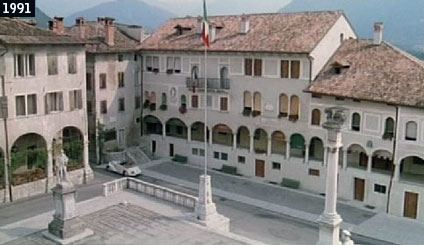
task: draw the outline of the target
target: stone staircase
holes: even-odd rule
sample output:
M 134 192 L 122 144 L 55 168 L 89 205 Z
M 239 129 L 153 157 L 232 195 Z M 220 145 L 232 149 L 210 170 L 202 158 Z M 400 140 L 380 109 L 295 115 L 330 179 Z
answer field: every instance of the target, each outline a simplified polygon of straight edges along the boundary
M 151 158 L 150 159 L 148 155 L 146 155 L 144 151 L 138 147 L 131 147 L 126 150 L 127 157 L 133 161 L 134 162 L 140 164 L 146 164 L 152 161 Z

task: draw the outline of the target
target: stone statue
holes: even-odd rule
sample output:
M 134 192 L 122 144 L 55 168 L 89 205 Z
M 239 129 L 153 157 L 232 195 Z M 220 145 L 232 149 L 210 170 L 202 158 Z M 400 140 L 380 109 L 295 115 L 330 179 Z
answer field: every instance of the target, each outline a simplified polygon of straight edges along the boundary
M 66 182 L 68 181 L 67 171 L 67 167 L 69 159 L 68 158 L 64 152 L 62 148 L 60 154 L 57 155 L 55 159 L 55 170 L 57 179 L 59 183 Z

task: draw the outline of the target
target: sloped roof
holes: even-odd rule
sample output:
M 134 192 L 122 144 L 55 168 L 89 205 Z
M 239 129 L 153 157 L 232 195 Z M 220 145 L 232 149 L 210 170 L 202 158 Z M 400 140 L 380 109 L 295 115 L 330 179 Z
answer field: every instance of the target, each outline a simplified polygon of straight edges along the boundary
M 115 41 L 114 45 L 110 46 L 105 42 L 105 27 L 103 23 L 94 21 L 90 21 L 85 23 L 86 29 L 85 33 L 86 37 L 85 39 L 90 43 L 87 47 L 87 52 L 92 53 L 105 53 L 126 52 L 138 50 L 138 46 L 140 43 L 127 35 L 121 31 L 118 27 L 115 27 Z M 71 35 L 79 37 L 79 27 L 76 25 L 65 29 L 65 32 Z
M 423 62 L 391 45 L 384 42 L 380 45 L 375 45 L 372 40 L 356 40 L 353 39 L 345 41 L 306 91 L 319 94 L 365 100 L 415 107 L 424 107 L 424 66 Z M 340 75 L 335 73 L 332 66 L 335 62 L 349 65 L 349 67 L 342 70 Z
M 209 17 L 210 24 L 220 27 L 216 32 L 216 37 L 215 41 L 211 43 L 210 51 L 260 52 L 308 53 L 309 54 L 335 23 L 343 14 L 341 11 L 326 11 L 322 12 L 279 13 L 267 14 L 253 14 L 241 16 L 223 16 Z M 177 18 L 171 19 L 161 27 L 149 38 L 144 41 L 140 46 L 142 50 L 163 50 L 192 51 L 202 51 L 204 47 L 200 39 L 200 34 L 196 34 L 197 18 L 191 17 L 185 18 Z M 250 23 L 250 28 L 248 34 L 241 34 L 239 30 L 242 17 L 245 17 Z M 185 31 L 182 35 L 178 35 L 175 26 L 191 27 L 191 31 Z
M 0 40 L 5 43 L 10 44 L 30 45 L 47 44 L 84 44 L 85 41 L 75 37 L 66 35 L 60 35 L 55 33 L 51 31 L 40 29 L 34 26 L 28 24 L 21 20 L 8 18 L 0 18 Z

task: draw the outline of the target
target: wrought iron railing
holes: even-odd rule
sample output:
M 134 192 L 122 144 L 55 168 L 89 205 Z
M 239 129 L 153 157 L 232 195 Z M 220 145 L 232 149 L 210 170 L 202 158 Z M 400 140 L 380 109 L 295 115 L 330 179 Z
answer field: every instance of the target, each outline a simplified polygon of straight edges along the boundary
M 230 79 L 216 78 L 207 78 L 207 84 L 208 90 L 229 90 L 230 88 Z M 195 78 L 187 77 L 186 82 L 187 88 L 191 89 L 193 88 L 203 90 L 205 86 L 204 82 L 204 78 Z

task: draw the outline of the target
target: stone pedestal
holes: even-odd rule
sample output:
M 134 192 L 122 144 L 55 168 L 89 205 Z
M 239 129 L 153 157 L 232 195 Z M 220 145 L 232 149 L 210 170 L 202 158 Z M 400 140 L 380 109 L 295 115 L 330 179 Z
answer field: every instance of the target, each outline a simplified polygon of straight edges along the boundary
M 76 190 L 73 184 L 69 182 L 61 182 L 56 185 L 52 190 L 55 204 L 55 213 L 53 216 L 53 221 L 50 222 L 48 226 L 48 230 L 42 234 L 47 238 L 57 243 L 62 244 L 69 244 L 84 238 L 93 234 L 93 231 L 87 229 L 85 225 L 76 213 L 75 201 L 76 197 Z
M 194 218 L 195 222 L 212 229 L 227 232 L 229 231 L 229 227 L 230 221 L 226 216 L 221 215 L 217 212 L 216 207 L 212 200 L 211 177 L 208 175 L 200 175 L 199 192 L 199 199 L 195 207 L 195 211 Z

